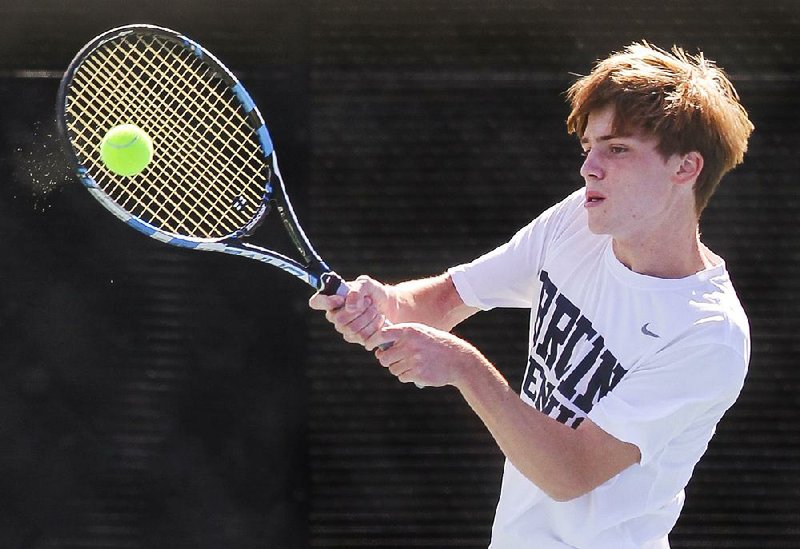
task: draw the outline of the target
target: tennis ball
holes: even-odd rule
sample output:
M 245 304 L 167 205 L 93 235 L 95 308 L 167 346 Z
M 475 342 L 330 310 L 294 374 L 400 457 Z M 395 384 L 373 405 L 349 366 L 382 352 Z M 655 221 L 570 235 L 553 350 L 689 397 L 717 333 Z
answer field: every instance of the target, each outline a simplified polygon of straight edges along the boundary
M 137 175 L 145 169 L 152 159 L 153 151 L 152 141 L 142 129 L 132 124 L 122 124 L 114 127 L 103 137 L 100 148 L 101 158 L 109 170 L 118 175 L 129 177 Z

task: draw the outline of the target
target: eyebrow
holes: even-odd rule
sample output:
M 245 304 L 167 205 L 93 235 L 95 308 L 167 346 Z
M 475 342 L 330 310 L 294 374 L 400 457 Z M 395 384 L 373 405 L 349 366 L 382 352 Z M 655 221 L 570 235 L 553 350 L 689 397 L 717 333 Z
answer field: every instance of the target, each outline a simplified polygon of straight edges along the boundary
M 617 134 L 609 134 L 598 137 L 596 140 L 600 142 L 608 141 L 619 138 L 629 137 L 629 135 Z M 580 143 L 583 144 L 587 143 L 590 141 L 586 136 L 580 138 Z

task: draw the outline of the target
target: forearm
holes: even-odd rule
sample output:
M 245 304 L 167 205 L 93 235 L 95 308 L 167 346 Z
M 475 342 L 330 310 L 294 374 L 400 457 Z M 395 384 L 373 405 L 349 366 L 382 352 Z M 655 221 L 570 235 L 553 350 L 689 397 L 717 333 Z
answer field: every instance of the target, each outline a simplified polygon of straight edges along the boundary
M 476 310 L 465 306 L 459 297 L 455 305 L 447 300 L 448 291 L 457 294 L 449 278 L 437 277 L 433 279 L 404 283 L 396 287 L 397 317 L 389 317 L 393 325 L 381 329 L 368 343 L 368 348 L 377 348 L 376 355 L 382 365 L 402 382 L 426 386 L 452 385 L 460 391 L 466 401 L 484 423 L 502 451 L 520 472 L 554 499 L 562 501 L 578 497 L 590 491 L 638 461 L 642 455 L 635 445 L 617 439 L 585 417 L 577 429 L 566 426 L 524 402 L 509 386 L 505 379 L 477 348 L 447 331 L 460 318 Z M 449 310 L 446 322 L 437 329 L 437 315 Z M 444 299 L 444 305 L 432 306 L 440 298 Z
M 470 367 L 456 385 L 466 401 L 483 422 L 504 454 L 521 473 L 555 500 L 564 501 L 580 496 L 605 480 L 595 474 L 594 465 L 588 458 L 591 454 L 585 445 L 587 441 L 583 434 L 558 422 L 525 403 L 510 387 L 505 378 L 484 358 L 483 363 Z
M 452 334 L 421 324 L 405 324 L 401 323 L 382 329 L 376 356 L 383 366 L 404 383 L 414 382 L 419 386 L 437 386 L 451 385 L 457 388 L 488 429 L 504 454 L 525 476 L 553 498 L 559 500 L 571 499 L 587 491 L 584 474 L 588 469 L 580 433 L 539 412 L 522 401 L 492 364 L 473 346 Z M 380 345 L 392 341 L 393 345 L 386 347 Z
M 387 317 L 393 323 L 414 322 L 423 324 L 447 331 L 475 313 L 478 309 L 465 305 L 461 299 L 449 275 L 445 273 L 439 276 L 403 282 L 388 288 L 388 292 L 393 299 Z

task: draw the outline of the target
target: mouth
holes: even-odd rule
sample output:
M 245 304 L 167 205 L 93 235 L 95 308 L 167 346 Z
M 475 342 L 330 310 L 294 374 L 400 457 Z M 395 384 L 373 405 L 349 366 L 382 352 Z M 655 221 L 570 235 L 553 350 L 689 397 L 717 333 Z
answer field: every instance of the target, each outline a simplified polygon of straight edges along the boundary
M 602 194 L 595 191 L 588 191 L 587 189 L 585 196 L 585 201 L 584 206 L 588 208 L 597 206 L 604 202 L 606 198 Z

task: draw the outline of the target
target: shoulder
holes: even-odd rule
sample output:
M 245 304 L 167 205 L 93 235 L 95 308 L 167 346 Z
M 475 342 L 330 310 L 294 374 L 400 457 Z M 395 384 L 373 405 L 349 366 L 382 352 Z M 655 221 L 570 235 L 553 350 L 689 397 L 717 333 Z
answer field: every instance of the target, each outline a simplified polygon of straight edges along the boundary
M 692 327 L 694 332 L 694 338 L 704 342 L 710 342 L 729 347 L 738 354 L 747 362 L 750 354 L 750 328 L 748 318 L 731 281 L 726 265 L 723 261 L 719 266 L 710 273 L 706 278 L 701 292 L 695 292 L 694 298 L 690 303 L 695 312 L 696 317 Z

